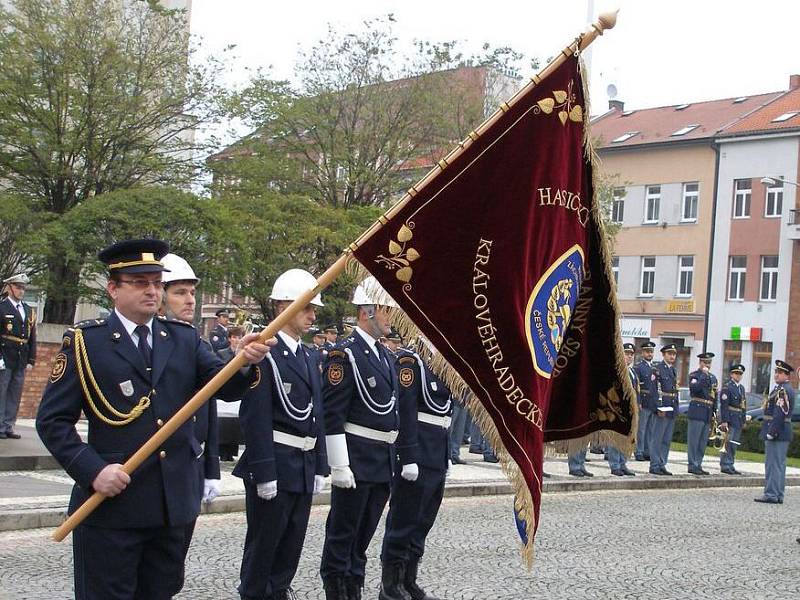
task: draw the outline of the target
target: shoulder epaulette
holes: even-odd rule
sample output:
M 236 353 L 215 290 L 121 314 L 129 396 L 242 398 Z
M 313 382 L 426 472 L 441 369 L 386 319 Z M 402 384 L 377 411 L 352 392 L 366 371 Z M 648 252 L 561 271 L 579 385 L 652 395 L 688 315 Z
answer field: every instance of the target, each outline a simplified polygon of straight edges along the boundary
M 196 327 L 191 323 L 184 321 L 172 318 L 168 318 L 164 316 L 158 315 L 157 317 L 162 323 L 169 324 L 181 325 L 186 326 L 192 328 Z
M 342 359 L 346 358 L 346 355 L 344 351 L 337 349 L 333 349 L 329 351 L 327 355 L 329 359 L 341 358 Z
M 106 321 L 105 319 L 89 319 L 77 323 L 71 328 L 74 332 L 74 329 L 86 329 L 98 326 L 105 325 Z
M 398 362 L 405 365 L 408 364 L 416 364 L 416 358 L 412 355 L 405 355 L 398 357 Z

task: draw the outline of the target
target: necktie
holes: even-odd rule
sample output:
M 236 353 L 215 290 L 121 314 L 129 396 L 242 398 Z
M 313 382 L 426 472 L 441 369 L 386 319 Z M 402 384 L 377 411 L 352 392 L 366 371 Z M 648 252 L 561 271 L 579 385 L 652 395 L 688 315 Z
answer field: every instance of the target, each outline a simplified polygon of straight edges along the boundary
M 134 330 L 138 337 L 138 348 L 141 355 L 147 368 L 151 369 L 151 349 L 147 341 L 147 339 L 149 332 L 149 328 L 145 325 L 137 325 Z
M 296 351 L 296 357 L 300 365 L 301 371 L 305 377 L 307 381 L 310 381 L 308 368 L 306 362 L 304 353 L 301 344 L 299 344 Z
M 375 346 L 377 353 L 378 359 L 385 375 L 388 377 L 390 376 L 390 373 L 387 362 L 382 351 L 383 349 L 381 344 L 379 341 L 375 341 Z

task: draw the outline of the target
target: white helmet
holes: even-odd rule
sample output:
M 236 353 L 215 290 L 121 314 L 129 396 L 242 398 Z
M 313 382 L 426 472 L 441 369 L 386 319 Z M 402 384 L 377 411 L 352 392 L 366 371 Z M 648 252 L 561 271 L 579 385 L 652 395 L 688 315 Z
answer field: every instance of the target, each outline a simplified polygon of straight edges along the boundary
M 270 297 L 271 300 L 280 301 L 294 301 L 303 294 L 317 286 L 317 280 L 312 274 L 305 270 L 301 269 L 290 269 L 279 276 L 274 283 Z M 321 295 L 318 293 L 315 297 L 311 299 L 310 304 L 320 307 L 324 306 L 321 300 Z
M 369 276 L 356 287 L 352 300 L 352 304 L 359 306 L 370 305 L 379 305 L 398 308 L 397 304 L 383 288 L 373 276 Z
M 164 284 L 177 281 L 191 281 L 198 284 L 199 279 L 187 261 L 178 255 L 170 253 L 164 256 L 161 260 L 162 265 L 168 270 L 163 272 L 162 279 Z

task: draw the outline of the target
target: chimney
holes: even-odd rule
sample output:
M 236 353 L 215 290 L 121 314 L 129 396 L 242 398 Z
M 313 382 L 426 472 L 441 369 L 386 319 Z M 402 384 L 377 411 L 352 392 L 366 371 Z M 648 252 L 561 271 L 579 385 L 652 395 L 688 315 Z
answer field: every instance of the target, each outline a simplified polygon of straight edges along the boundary
M 790 83 L 789 88 L 790 90 L 794 90 L 800 88 L 800 74 L 794 74 L 790 75 Z
M 608 104 L 609 102 L 609 110 L 614 109 L 618 110 L 623 113 L 624 109 L 624 102 L 619 100 L 613 99 L 609 99 Z M 799 78 L 798 85 L 800 85 L 800 76 L 796 76 Z

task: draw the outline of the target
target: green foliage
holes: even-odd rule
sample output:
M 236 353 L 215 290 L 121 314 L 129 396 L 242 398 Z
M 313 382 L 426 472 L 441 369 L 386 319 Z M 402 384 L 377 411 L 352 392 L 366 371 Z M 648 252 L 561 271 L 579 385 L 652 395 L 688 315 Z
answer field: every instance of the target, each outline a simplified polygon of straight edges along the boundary
M 752 421 L 745 423 L 743 428 L 740 440 L 741 444 L 736 451 L 755 453 L 763 455 L 765 451 L 764 442 L 759 439 L 759 435 L 762 423 L 758 421 Z M 688 419 L 682 415 L 677 418 L 673 436 L 673 442 L 677 443 L 686 444 L 687 438 Z M 800 458 L 800 424 L 793 424 L 794 435 L 793 439 L 790 443 L 788 453 L 788 457 Z
M 7 277 L 23 270 L 30 275 L 35 275 L 35 271 L 29 268 L 32 258 L 30 251 L 30 236 L 35 229 L 42 225 L 40 218 L 31 208 L 29 202 L 22 196 L 15 194 L 0 192 L 0 256 L 0 279 Z

